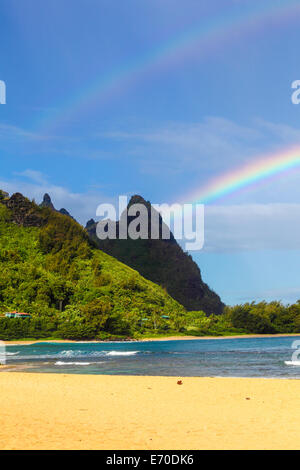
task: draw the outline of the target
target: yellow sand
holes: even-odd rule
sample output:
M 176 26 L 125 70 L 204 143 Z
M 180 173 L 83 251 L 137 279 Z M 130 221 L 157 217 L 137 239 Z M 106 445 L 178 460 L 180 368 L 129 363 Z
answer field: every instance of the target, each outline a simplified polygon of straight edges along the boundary
M 0 449 L 233 449 L 300 449 L 300 380 L 211 378 L 182 378 L 183 384 L 177 385 L 178 377 L 140 377 L 43 374 L 0 372 L 0 396 L 1 402 L 0 425 Z
M 194 340 L 220 339 L 252 338 L 261 338 L 284 337 L 289 337 L 300 336 L 300 333 L 287 334 L 281 333 L 283 334 L 253 334 L 222 336 L 166 336 L 151 338 L 144 338 L 137 340 L 131 340 L 134 341 L 152 341 L 189 340 Z M 45 340 L 41 339 L 39 340 L 21 340 L 3 341 L 7 345 L 29 345 L 41 343 L 78 343 L 74 340 Z M 92 340 L 90 341 L 85 341 L 84 344 L 95 343 L 100 344 L 107 341 Z
M 143 338 L 137 341 L 154 341 L 187 340 L 193 340 L 220 339 L 251 338 L 259 338 L 266 337 L 264 338 L 281 337 L 287 337 L 300 336 L 300 333 L 287 334 L 281 333 L 283 334 L 253 334 L 222 336 L 166 336 L 150 338 Z M 42 339 L 38 340 L 21 340 L 3 341 L 7 345 L 30 345 L 40 343 L 75 343 L 78 341 L 72 340 L 45 340 Z M 105 342 L 105 341 L 91 340 L 93 341 L 85 341 L 86 344 L 91 343 L 97 343 L 97 344 Z

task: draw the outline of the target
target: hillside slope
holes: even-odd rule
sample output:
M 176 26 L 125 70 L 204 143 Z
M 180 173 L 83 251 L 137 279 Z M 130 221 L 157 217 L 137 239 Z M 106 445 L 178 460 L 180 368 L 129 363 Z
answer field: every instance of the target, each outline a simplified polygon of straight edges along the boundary
M 138 273 L 95 247 L 82 227 L 71 218 L 45 207 L 39 207 L 20 194 L 15 194 L 10 198 L 0 200 L 0 312 L 15 310 L 28 312 L 36 319 L 48 319 L 53 328 L 61 329 L 64 337 L 89 338 L 99 337 L 103 331 L 129 335 L 147 328 L 179 330 L 185 313 L 184 308 L 167 294 L 164 289 L 145 279 Z
M 144 240 L 141 239 L 133 240 L 129 238 L 126 240 L 115 239 L 99 240 L 96 235 L 96 224 L 94 220 L 90 220 L 86 227 L 90 236 L 100 249 L 113 256 L 127 265 L 135 269 L 146 278 L 164 287 L 168 293 L 188 310 L 202 310 L 208 314 L 221 314 L 223 310 L 224 306 L 219 296 L 208 287 L 203 281 L 199 267 L 188 253 L 184 252 L 172 235 L 168 241 L 161 238 L 157 240 L 150 239 Z M 137 203 L 146 206 L 149 215 L 154 210 L 150 203 L 145 201 L 142 197 L 136 195 L 131 198 L 128 206 Z M 151 221 L 149 216 L 149 233 L 151 230 Z M 134 217 L 128 218 L 128 223 L 135 218 Z M 160 224 L 163 223 L 160 217 Z M 118 222 L 117 224 L 117 234 L 118 232 Z

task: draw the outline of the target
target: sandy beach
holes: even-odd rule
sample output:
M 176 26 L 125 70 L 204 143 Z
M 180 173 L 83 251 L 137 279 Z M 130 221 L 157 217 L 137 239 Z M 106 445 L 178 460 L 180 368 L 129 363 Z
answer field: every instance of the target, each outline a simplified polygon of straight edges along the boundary
M 213 336 L 172 336 L 156 338 L 146 338 L 142 341 L 160 341 L 189 340 L 202 339 L 200 340 L 213 339 L 231 339 L 254 338 L 264 338 L 281 337 L 300 336 L 300 333 L 290 333 L 286 334 L 255 334 L 235 335 Z
M 2 404 L 0 419 L 0 449 L 161 449 L 300 449 L 300 380 L 214 378 L 182 378 L 183 385 L 177 385 L 177 377 L 149 377 L 15 373 L 11 372 L 0 372 L 0 395 Z
M 224 339 L 247 338 L 258 338 L 287 337 L 300 336 L 300 333 L 291 333 L 287 334 L 248 334 L 242 335 L 220 336 L 171 336 L 152 338 L 145 338 L 137 340 L 133 339 L 132 342 L 141 341 L 167 341 L 188 340 L 203 339 L 201 340 L 210 339 Z M 42 340 L 28 340 L 23 341 L 21 340 L 3 341 L 7 345 L 30 345 L 43 342 L 46 343 L 79 343 L 75 340 Z M 109 341 L 100 341 L 94 340 L 92 341 L 80 341 L 80 343 L 105 343 Z

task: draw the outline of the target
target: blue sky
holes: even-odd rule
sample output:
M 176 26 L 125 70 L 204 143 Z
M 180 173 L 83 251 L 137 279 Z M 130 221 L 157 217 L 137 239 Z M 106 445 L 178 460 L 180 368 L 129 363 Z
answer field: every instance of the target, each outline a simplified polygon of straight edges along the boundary
M 45 191 L 49 192 L 57 208 L 66 207 L 82 224 L 95 215 L 96 207 L 100 202 L 114 201 L 119 194 L 140 194 L 154 203 L 177 201 L 215 177 L 256 159 L 260 155 L 300 143 L 300 107 L 291 103 L 291 83 L 300 78 L 298 55 L 300 7 L 294 1 L 218 0 L 163 0 L 114 0 L 0 0 L 0 77 L 7 85 L 7 105 L 0 105 L 0 145 L 1 163 L 0 186 L 10 192 L 19 191 L 39 201 Z M 229 304 L 251 300 L 276 299 L 291 302 L 300 298 L 300 171 L 295 169 L 218 200 L 206 207 L 206 241 L 203 251 L 191 253 L 202 270 L 204 280 Z M 211 33 L 205 35 L 192 33 L 207 30 Z

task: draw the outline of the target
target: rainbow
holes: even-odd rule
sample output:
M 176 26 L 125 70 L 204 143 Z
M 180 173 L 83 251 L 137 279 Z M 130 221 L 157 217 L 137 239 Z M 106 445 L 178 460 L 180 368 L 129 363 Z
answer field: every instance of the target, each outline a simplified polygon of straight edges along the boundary
M 300 147 L 298 146 L 274 154 L 261 157 L 250 163 L 244 165 L 234 170 L 218 176 L 212 180 L 206 185 L 188 195 L 183 198 L 185 202 L 196 203 L 209 203 L 246 187 L 257 183 L 273 176 L 300 166 Z
M 159 45 L 142 56 L 119 66 L 103 75 L 103 73 L 76 94 L 70 97 L 64 102 L 57 105 L 43 117 L 39 117 L 39 122 L 35 125 L 36 129 L 46 134 L 72 121 L 77 116 L 98 108 L 100 102 L 107 100 L 112 96 L 116 96 L 142 77 L 149 78 L 152 71 L 165 70 L 168 66 L 183 60 L 190 55 L 199 58 L 200 54 L 211 54 L 214 47 L 226 44 L 228 40 L 236 40 L 239 34 L 244 34 L 267 22 L 269 26 L 275 21 L 282 23 L 286 20 L 295 18 L 295 14 L 300 12 L 299 0 L 285 0 L 277 3 L 275 0 L 261 1 L 255 5 L 253 0 L 247 6 L 244 4 L 233 10 L 225 9 L 218 18 L 208 19 L 203 19 L 201 23 L 187 31 Z

